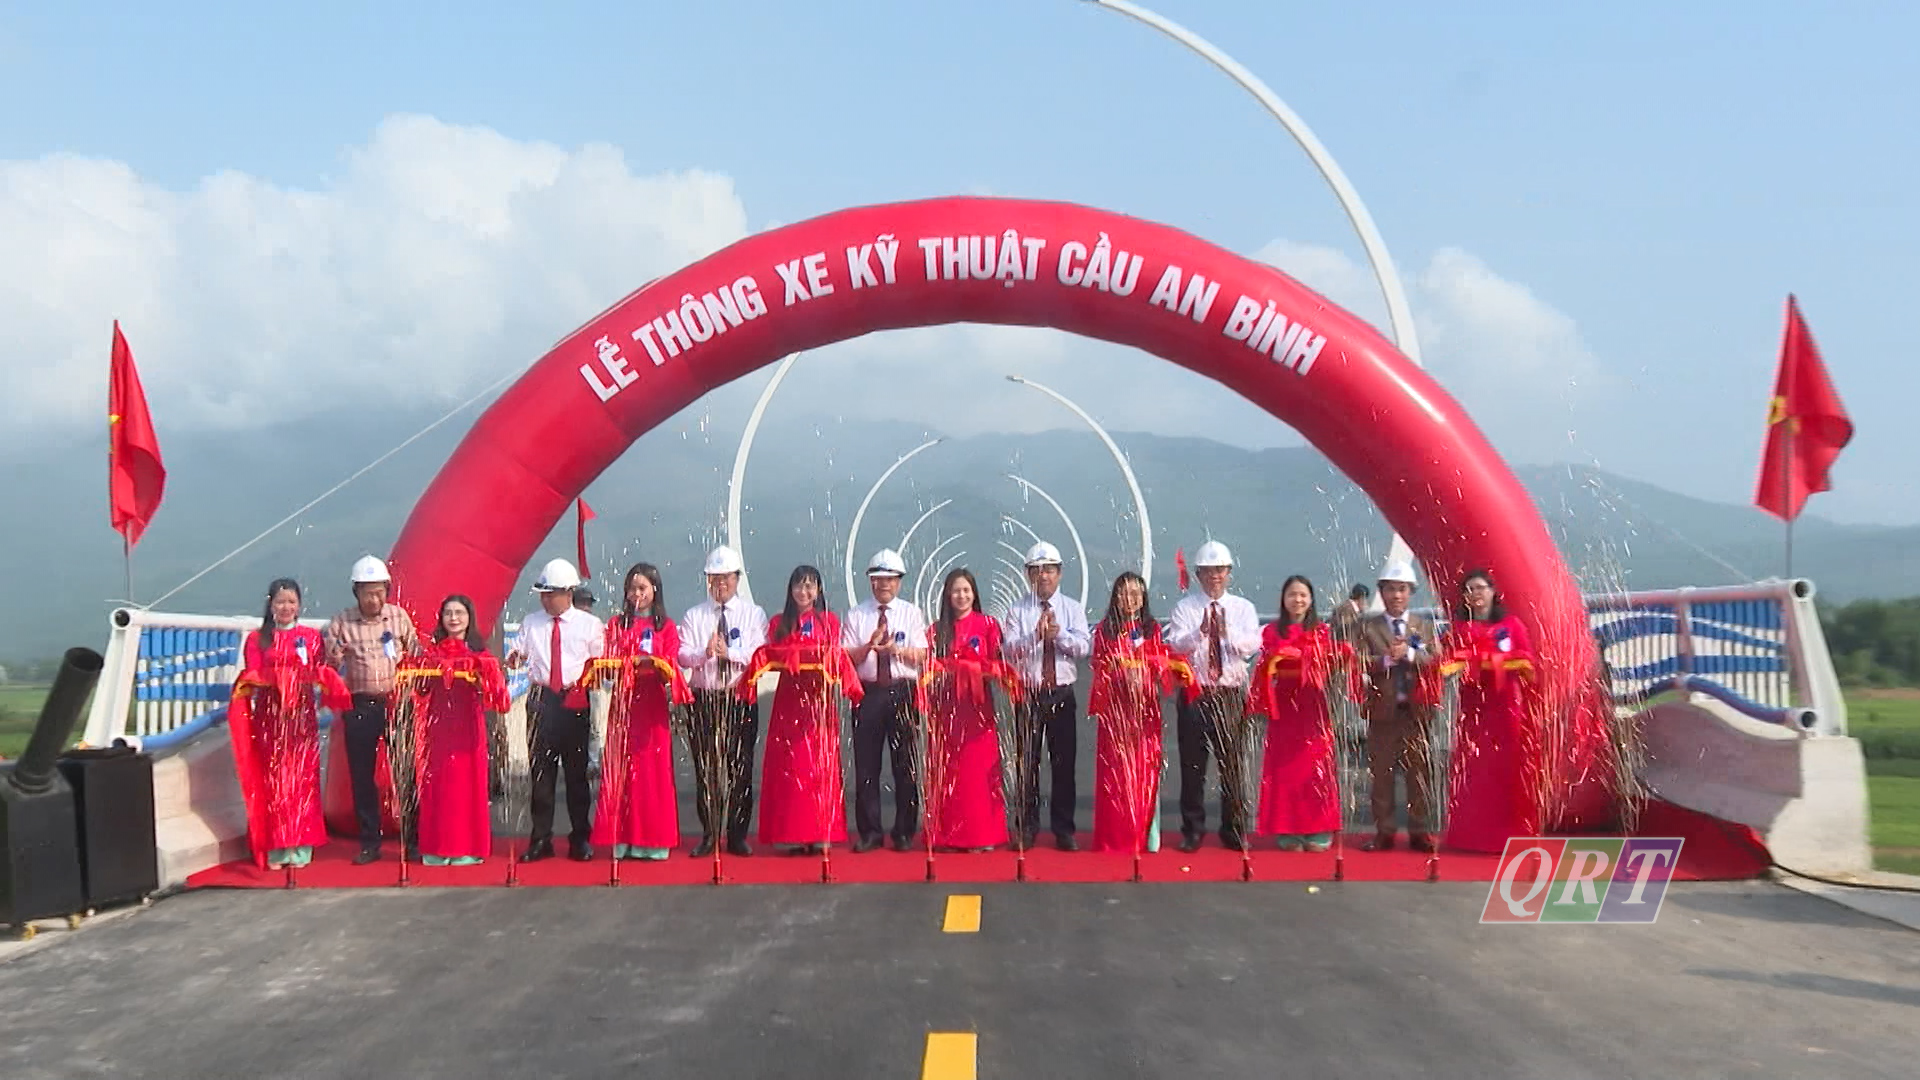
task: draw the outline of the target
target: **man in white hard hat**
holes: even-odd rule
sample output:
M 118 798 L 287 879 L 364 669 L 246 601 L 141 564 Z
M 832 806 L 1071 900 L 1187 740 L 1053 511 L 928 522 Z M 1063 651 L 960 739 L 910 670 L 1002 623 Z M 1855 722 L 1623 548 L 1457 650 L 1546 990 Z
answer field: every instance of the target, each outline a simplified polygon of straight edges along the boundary
M 882 843 L 882 807 L 880 778 L 883 750 L 890 756 L 894 790 L 894 813 L 890 839 L 895 850 L 909 851 L 919 827 L 920 792 L 914 750 L 920 720 L 913 690 L 926 654 L 927 624 L 921 609 L 898 598 L 906 565 L 893 549 L 883 549 L 869 560 L 867 571 L 871 597 L 849 611 L 843 623 L 842 642 L 863 684 L 864 696 L 854 710 L 852 736 L 855 766 L 854 853 L 865 853 Z
M 1197 851 L 1206 830 L 1205 785 L 1209 753 L 1217 759 L 1221 805 L 1220 839 L 1225 848 L 1243 849 L 1253 786 L 1246 772 L 1251 729 L 1246 715 L 1249 661 L 1261 651 L 1261 629 L 1253 603 L 1228 591 L 1234 559 L 1226 545 L 1210 540 L 1199 547 L 1193 560 L 1198 587 L 1184 595 L 1171 611 L 1166 639 L 1170 647 L 1188 657 L 1198 689 L 1197 696 L 1180 698 L 1177 714 L 1182 830 L 1181 852 Z
M 695 697 L 689 741 L 694 763 L 698 815 L 703 829 L 703 839 L 689 854 L 696 858 L 711 855 L 724 830 L 726 851 L 739 857 L 753 854 L 747 839 L 753 808 L 753 766 L 760 726 L 759 705 L 743 702 L 735 691 L 755 651 L 765 643 L 769 621 L 763 610 L 738 594 L 743 564 L 739 554 L 724 544 L 708 553 L 704 566 L 708 598 L 688 611 L 681 622 L 680 664 L 690 672 L 689 682 Z
M 1429 815 L 1432 788 L 1428 744 L 1433 708 L 1414 699 L 1420 667 L 1434 661 L 1434 628 L 1430 620 L 1407 610 L 1417 583 L 1412 565 L 1395 559 L 1382 568 L 1376 586 L 1383 610 L 1361 621 L 1357 646 L 1369 678 L 1363 707 L 1367 720 L 1371 807 L 1376 835 L 1361 846 L 1368 851 L 1390 850 L 1395 844 L 1397 829 L 1396 768 L 1403 775 L 1406 791 L 1407 828 L 1411 848 L 1433 852 Z
M 1078 601 L 1059 593 L 1063 562 L 1056 546 L 1040 540 L 1027 551 L 1024 566 L 1031 590 L 1007 609 L 1003 653 L 1020 677 L 1025 699 L 1015 713 L 1018 792 L 1014 813 L 1018 828 L 1016 838 L 1023 848 L 1031 848 L 1038 830 L 1040 756 L 1044 739 L 1050 764 L 1049 825 L 1060 851 L 1077 851 L 1075 815 L 1077 795 L 1075 785 L 1077 702 L 1074 686 L 1078 662 L 1091 653 L 1091 635 L 1084 609 Z
M 540 610 L 526 616 L 507 657 L 510 666 L 526 663 L 530 686 L 526 702 L 529 748 L 531 826 L 528 845 L 520 861 L 539 861 L 555 855 L 552 839 L 557 779 L 564 772 L 569 828 L 569 858 L 586 862 L 594 856 L 590 842 L 592 808 L 588 758 L 592 727 L 590 698 L 579 684 L 588 664 L 603 648 L 603 623 L 576 603 L 576 592 L 581 583 L 577 570 L 566 559 L 555 559 L 545 564 L 532 589 L 539 595 Z
M 366 556 L 354 562 L 350 575 L 355 604 L 332 618 L 324 633 L 329 663 L 339 669 L 352 697 L 352 706 L 341 720 L 360 844 L 354 863 L 364 865 L 381 856 L 383 815 L 376 775 L 378 748 L 388 731 L 390 702 L 398 660 L 419 651 L 418 633 L 410 615 L 402 608 L 387 601 L 392 579 L 387 565 L 378 557 Z M 412 822 L 401 822 L 410 846 Z

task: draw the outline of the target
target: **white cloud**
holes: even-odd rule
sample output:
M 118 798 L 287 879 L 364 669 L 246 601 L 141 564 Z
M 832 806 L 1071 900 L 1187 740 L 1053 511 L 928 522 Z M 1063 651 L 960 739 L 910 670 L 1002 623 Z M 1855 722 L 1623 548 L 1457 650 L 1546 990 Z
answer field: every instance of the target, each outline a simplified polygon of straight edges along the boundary
M 539 356 L 552 342 L 647 279 L 689 262 L 746 234 L 746 213 L 728 177 L 700 172 L 637 177 L 612 146 L 591 145 L 571 150 L 417 116 L 395 116 L 346 154 L 342 177 L 316 190 L 289 189 L 231 170 L 207 176 L 190 192 L 172 192 L 143 179 L 124 163 L 62 154 L 0 164 L 0 317 L 9 329 L 0 357 L 11 391 L 0 400 L 0 425 L 17 446 L 32 438 L 94 428 L 103 413 L 110 321 L 123 321 L 155 408 L 173 423 L 237 428 L 293 419 L 315 408 L 396 398 L 458 399 Z
M 0 454 L 37 442 L 101 437 L 109 323 L 123 320 L 162 425 L 241 429 L 293 422 L 319 409 L 400 399 L 453 403 L 532 361 L 563 335 L 637 286 L 746 235 L 748 216 L 728 177 L 704 172 L 635 176 L 617 148 L 598 144 L 569 149 L 417 116 L 394 116 L 344 155 L 340 176 L 313 189 L 286 188 L 236 171 L 213 172 L 187 191 L 166 190 L 119 162 L 60 154 L 0 164 L 0 315 L 9 329 L 0 356 L 10 393 L 0 398 Z M 1295 443 L 1297 436 L 1216 384 L 1135 350 L 1037 328 L 960 325 L 873 335 L 816 350 L 782 391 L 780 407 L 812 413 L 882 415 L 957 434 L 1073 427 L 1079 422 L 1053 401 L 1002 378 L 1020 373 L 1070 396 L 1112 428 L 1209 437 L 1249 446 Z M 1543 408 L 1565 413 L 1598 372 L 1571 319 L 1462 250 L 1439 251 L 1409 281 L 1429 367 L 1512 456 L 1565 458 L 1564 425 L 1542 424 Z M 1369 270 L 1336 249 L 1275 241 L 1256 254 L 1380 325 L 1384 311 Z M 720 391 L 695 409 L 745 412 L 760 381 Z
M 1457 248 L 1444 248 L 1414 273 L 1402 273 L 1425 367 L 1463 406 L 1501 451 L 1521 460 L 1556 461 L 1570 457 L 1569 432 L 1577 432 L 1583 419 L 1602 417 L 1613 405 L 1618 385 L 1602 368 L 1582 338 L 1573 319 L 1533 294 L 1526 286 L 1498 274 L 1475 255 Z M 1336 249 L 1277 240 L 1262 248 L 1254 257 L 1281 269 L 1379 327 L 1387 327 L 1386 305 L 1370 268 Z

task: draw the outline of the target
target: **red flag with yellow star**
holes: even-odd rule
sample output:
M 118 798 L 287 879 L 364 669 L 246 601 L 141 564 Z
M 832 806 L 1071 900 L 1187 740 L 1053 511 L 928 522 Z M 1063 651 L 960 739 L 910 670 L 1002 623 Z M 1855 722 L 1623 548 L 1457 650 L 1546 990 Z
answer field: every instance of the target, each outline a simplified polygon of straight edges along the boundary
M 131 351 L 116 319 L 114 325 L 109 388 L 110 461 L 109 484 L 111 525 L 131 546 L 137 544 L 163 498 L 166 474 L 144 393 Z
M 1787 323 L 1770 411 L 1765 449 L 1755 500 L 1757 506 L 1789 522 L 1798 516 L 1810 494 L 1830 490 L 1829 467 L 1853 436 L 1853 425 L 1830 380 L 1819 351 L 1792 295 L 1788 296 Z

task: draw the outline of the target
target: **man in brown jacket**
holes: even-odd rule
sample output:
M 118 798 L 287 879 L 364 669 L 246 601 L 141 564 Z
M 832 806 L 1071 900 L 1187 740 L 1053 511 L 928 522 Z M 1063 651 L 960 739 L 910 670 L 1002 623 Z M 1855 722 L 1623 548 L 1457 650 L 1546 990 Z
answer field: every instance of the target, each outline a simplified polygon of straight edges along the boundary
M 1434 709 L 1414 700 L 1419 668 L 1435 659 L 1434 629 L 1431 620 L 1407 611 L 1416 584 L 1411 564 L 1392 560 L 1381 572 L 1376 586 L 1384 611 L 1361 620 L 1357 645 L 1369 681 L 1363 708 L 1368 722 L 1368 751 L 1375 836 L 1363 844 L 1363 851 L 1381 851 L 1393 848 L 1396 836 L 1395 767 L 1404 774 L 1407 796 L 1407 826 L 1411 848 L 1429 853 L 1435 849 L 1429 831 L 1430 785 L 1428 739 Z

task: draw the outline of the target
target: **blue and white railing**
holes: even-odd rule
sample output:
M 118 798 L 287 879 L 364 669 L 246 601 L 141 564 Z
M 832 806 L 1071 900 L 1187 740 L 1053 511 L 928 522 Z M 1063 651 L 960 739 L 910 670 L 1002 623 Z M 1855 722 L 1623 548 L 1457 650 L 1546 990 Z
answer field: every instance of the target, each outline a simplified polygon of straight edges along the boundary
M 1724 587 L 1690 588 L 1586 597 L 1590 623 L 1608 666 L 1615 701 L 1628 706 L 1670 692 L 1706 695 L 1750 717 L 1821 735 L 1845 735 L 1847 727 L 1846 707 L 1814 604 L 1812 582 L 1803 579 Z
M 106 746 L 121 738 L 150 750 L 162 750 L 223 721 L 233 685 L 242 669 L 242 643 L 246 634 L 260 629 L 260 616 L 219 616 L 167 613 L 122 608 L 112 614 L 104 667 L 81 740 L 88 746 Z M 508 672 L 508 686 L 516 700 L 526 692 L 526 674 L 523 670 Z M 303 619 L 300 624 L 322 630 L 327 620 Z M 323 709 L 321 719 L 324 726 L 332 715 Z

